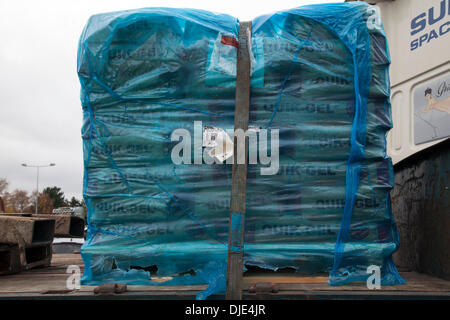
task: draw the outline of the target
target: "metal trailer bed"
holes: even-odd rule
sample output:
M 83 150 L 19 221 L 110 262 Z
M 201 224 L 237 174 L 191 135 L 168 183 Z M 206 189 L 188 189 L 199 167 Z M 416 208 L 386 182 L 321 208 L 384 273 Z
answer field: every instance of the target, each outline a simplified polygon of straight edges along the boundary
M 383 287 L 379 290 L 368 290 L 365 284 L 360 284 L 348 286 L 329 286 L 327 282 L 328 277 L 303 277 L 294 275 L 260 274 L 243 277 L 243 299 L 293 299 L 304 300 L 319 299 L 323 300 L 334 299 L 370 300 L 379 299 L 443 299 L 450 300 L 450 282 L 431 276 L 414 272 L 406 272 L 401 274 L 407 281 L 405 285 Z M 83 262 L 79 254 L 54 254 L 50 267 L 30 270 L 15 274 L 0 277 L 0 299 L 31 299 L 35 300 L 62 299 L 194 299 L 197 293 L 207 286 L 137 286 L 127 285 L 127 291 L 119 294 L 110 292 L 98 294 L 94 293 L 95 286 L 83 286 L 78 290 L 67 290 L 66 282 L 70 274 L 66 273 L 68 265 L 77 265 L 83 271 Z M 224 299 L 226 294 L 210 296 L 211 299 Z M 267 284 L 272 282 L 272 286 Z

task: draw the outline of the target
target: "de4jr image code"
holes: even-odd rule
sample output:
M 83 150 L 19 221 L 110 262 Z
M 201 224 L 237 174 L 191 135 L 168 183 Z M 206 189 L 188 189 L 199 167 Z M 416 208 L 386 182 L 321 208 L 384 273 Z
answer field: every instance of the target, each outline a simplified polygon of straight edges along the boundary
M 220 306 L 197 306 L 193 303 L 191 306 L 187 306 L 185 310 L 185 315 L 206 315 L 211 316 L 214 318 L 220 315 L 227 315 L 239 317 L 244 316 L 252 316 L 256 317 L 260 315 L 266 315 L 266 309 L 264 305 L 245 305 L 247 304 L 240 305 L 236 305 L 232 304 L 228 306 L 218 307 Z

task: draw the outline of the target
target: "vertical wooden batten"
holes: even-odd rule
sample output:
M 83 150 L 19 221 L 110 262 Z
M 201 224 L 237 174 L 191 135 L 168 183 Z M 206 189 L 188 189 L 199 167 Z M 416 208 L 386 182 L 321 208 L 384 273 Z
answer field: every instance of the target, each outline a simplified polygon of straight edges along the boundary
M 248 151 L 248 138 L 246 135 L 244 145 L 238 145 L 236 136 L 233 137 L 234 147 L 231 190 L 230 207 L 227 264 L 227 280 L 226 299 L 231 300 L 242 300 L 243 272 L 243 255 L 244 233 L 244 222 L 246 206 L 246 189 L 247 173 Z M 239 27 L 239 32 L 237 62 L 236 92 L 235 97 L 235 107 L 234 130 L 242 129 L 245 133 L 248 129 L 249 115 L 250 93 L 250 46 L 252 26 L 252 22 L 240 22 Z M 245 164 L 237 164 L 238 149 L 242 150 L 245 147 Z

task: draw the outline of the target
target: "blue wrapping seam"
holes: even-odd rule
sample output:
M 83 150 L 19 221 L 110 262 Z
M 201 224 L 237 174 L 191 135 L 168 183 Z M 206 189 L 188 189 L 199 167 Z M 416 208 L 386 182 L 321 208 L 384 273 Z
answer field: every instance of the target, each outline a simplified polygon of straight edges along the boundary
M 357 135 L 360 127 L 363 126 L 365 132 L 366 126 L 366 104 L 361 106 L 359 82 L 358 72 L 359 74 L 358 65 L 356 59 L 356 52 L 351 50 L 353 57 L 355 71 L 354 80 L 356 101 L 355 112 L 355 117 L 352 125 L 351 138 L 351 144 L 350 155 L 347 163 L 346 178 L 346 197 L 342 220 L 335 247 L 333 268 L 330 274 L 330 279 L 329 284 L 334 285 L 332 278 L 338 277 L 338 270 L 341 264 L 343 257 L 344 247 L 349 235 L 349 229 L 352 217 L 355 200 L 360 178 L 361 166 L 361 162 L 364 157 L 365 145 L 365 141 L 360 144 Z M 366 51 L 369 52 L 370 48 L 367 48 L 368 42 L 366 45 Z M 359 148 L 357 144 L 361 145 Z
M 172 168 L 173 176 L 177 179 L 180 184 L 184 185 L 184 183 L 181 178 L 177 175 L 176 171 L 176 167 L 175 164 Z
M 93 130 L 92 126 L 93 122 L 93 113 L 89 102 L 87 105 L 90 122 L 89 133 L 89 143 L 87 153 L 87 157 L 83 156 L 84 160 L 83 180 L 83 196 L 85 199 L 86 206 L 89 212 L 91 207 L 90 198 L 86 197 L 86 193 L 88 177 L 88 172 L 87 168 L 89 164 L 91 156 L 92 144 L 92 138 Z M 82 53 L 81 46 L 81 40 L 85 35 L 87 27 L 85 27 L 80 38 L 79 42 L 79 46 L 77 54 L 77 71 L 79 66 L 80 57 Z M 84 263 L 86 267 L 84 270 L 84 276 L 91 276 L 91 268 L 90 261 L 82 256 Z M 83 78 L 78 75 L 81 87 L 86 101 L 90 98 L 87 96 L 85 83 Z M 91 239 L 91 232 L 88 227 L 87 236 L 87 241 L 82 245 L 82 249 L 86 246 Z M 87 219 L 89 225 L 90 222 L 90 215 L 88 213 Z M 83 153 L 85 152 L 85 148 L 83 146 Z
M 84 167 L 83 186 L 83 197 L 85 198 L 85 202 L 88 210 L 88 212 L 90 212 L 91 205 L 90 200 L 86 195 L 89 177 L 88 174 L 89 174 L 87 169 L 89 165 L 91 157 L 92 145 L 93 128 L 94 124 L 93 119 L 94 121 L 93 115 L 92 108 L 89 102 L 89 99 L 86 94 L 84 81 L 80 78 L 80 81 L 82 89 L 85 94 L 88 110 L 90 122 L 89 133 L 89 141 L 88 152 L 87 157 L 85 157 Z M 90 219 L 90 215 L 88 214 L 87 218 L 88 224 L 89 227 Z M 89 229 L 88 232 L 89 234 Z
M 89 173 L 87 168 L 88 168 L 90 162 L 91 156 L 92 146 L 93 124 L 93 115 L 90 104 L 88 102 L 88 108 L 90 121 L 89 134 L 89 142 L 88 151 L 87 157 L 85 157 L 84 169 L 83 182 L 83 196 L 85 199 L 86 206 L 88 210 L 88 212 L 90 212 L 91 204 L 90 200 L 86 195 L 89 177 L 88 175 Z M 88 226 L 89 226 L 90 220 L 90 216 L 92 216 L 88 214 L 87 217 Z M 81 81 L 80 81 L 82 88 L 85 84 Z
M 389 119 L 392 119 L 391 110 L 392 109 L 388 107 L 389 103 L 388 99 L 385 99 L 384 104 L 383 102 L 384 110 L 385 114 L 389 114 Z M 384 145 L 383 152 L 383 159 L 386 160 L 391 159 L 387 155 L 386 151 L 387 139 L 386 135 L 384 135 L 384 140 L 383 147 Z M 386 199 L 386 203 L 385 208 L 384 207 L 390 216 L 392 211 L 389 204 L 390 198 L 389 193 Z M 394 219 L 393 222 L 395 230 L 397 230 L 397 229 L 395 221 Z M 399 240 L 398 242 L 397 249 L 394 250 L 397 250 L 399 245 Z M 389 127 L 392 128 L 392 125 Z M 390 93 L 390 89 L 389 87 L 389 91 Z
M 353 56 L 354 70 L 354 80 L 356 104 L 355 109 L 355 117 L 352 125 L 350 154 L 347 165 L 346 176 L 346 197 L 343 215 L 340 228 L 335 247 L 333 268 L 330 273 L 329 285 L 341 284 L 350 281 L 347 276 L 341 277 L 339 271 L 344 253 L 345 243 L 349 236 L 349 228 L 351 223 L 353 211 L 357 190 L 359 185 L 361 169 L 361 163 L 364 158 L 365 148 L 366 123 L 367 119 L 367 96 L 362 97 L 360 91 L 359 74 L 360 70 L 357 58 L 356 48 L 349 48 Z M 363 58 L 361 62 L 364 68 L 371 68 L 369 55 L 370 51 L 370 42 L 367 28 L 365 34 L 366 38 Z M 359 23 L 364 23 L 360 15 L 356 15 L 355 19 L 358 19 Z M 367 87 L 371 83 L 367 81 L 366 83 Z
M 90 104 L 88 102 L 88 110 L 90 122 L 89 133 L 89 140 L 88 153 L 86 158 L 85 156 L 84 169 L 84 174 L 83 191 L 83 195 L 84 195 L 87 189 L 88 179 L 88 170 L 87 170 L 90 160 L 91 156 L 92 144 L 93 124 L 93 115 Z M 81 78 L 80 81 L 82 88 L 84 88 L 84 83 Z M 85 98 L 88 99 L 88 97 Z
M 354 122 L 352 126 L 351 141 L 351 151 L 348 163 L 346 175 L 346 199 L 342 221 L 335 248 L 335 256 L 333 268 L 330 274 L 329 284 L 334 285 L 343 284 L 358 280 L 349 278 L 352 276 L 339 276 L 339 270 L 343 257 L 345 242 L 348 238 L 349 232 L 349 226 L 351 222 L 356 194 L 360 179 L 361 163 L 364 158 L 366 143 L 365 135 L 366 133 L 367 109 L 367 102 L 368 96 L 360 97 L 360 91 L 358 72 L 358 65 L 356 59 L 356 51 L 351 50 L 353 57 L 355 69 L 355 85 L 356 105 Z M 406 281 L 399 275 L 391 256 L 384 259 L 383 265 L 386 273 L 382 280 L 382 285 L 391 284 L 401 284 Z M 371 67 L 369 55 L 370 49 L 370 39 L 367 31 L 366 36 L 365 47 L 363 51 L 364 55 L 361 64 L 363 65 L 362 69 Z M 399 246 L 398 234 L 395 223 L 393 222 L 394 228 L 393 232 L 397 233 L 396 248 Z M 388 211 L 392 219 L 392 212 L 390 206 L 390 198 L 388 194 Z M 366 79 L 365 83 L 368 87 L 371 82 Z M 358 20 L 361 20 L 361 15 L 357 15 Z M 387 281 L 390 276 L 395 279 Z M 360 105 L 360 98 L 364 101 Z M 362 277 L 364 281 L 366 277 Z
M 84 95 L 87 105 L 90 123 L 89 132 L 89 144 L 87 153 L 87 157 L 84 157 L 84 168 L 83 195 L 84 197 L 87 188 L 88 176 L 88 172 L 87 168 L 89 164 L 91 156 L 92 144 L 93 126 L 92 128 L 93 122 L 93 113 L 92 108 L 89 102 L 89 98 L 87 94 L 86 85 L 84 79 L 78 75 L 82 91 Z M 83 37 L 84 38 L 87 31 L 87 26 L 85 26 L 79 40 L 79 45 L 77 55 L 77 70 L 80 68 L 79 64 L 82 52 L 81 47 Z M 89 209 L 88 198 L 85 200 L 86 204 Z M 88 216 L 88 222 L 89 220 L 89 214 Z M 83 150 L 84 153 L 84 147 Z
M 407 281 L 402 277 L 401 277 L 393 261 L 392 255 L 388 256 L 383 263 L 384 271 L 385 276 L 382 278 L 381 283 L 383 285 L 397 285 L 405 283 Z M 391 198 L 389 195 L 387 201 L 388 212 L 390 216 L 392 225 L 391 231 L 393 236 L 394 242 L 396 247 L 393 252 L 397 251 L 399 247 L 400 242 L 399 235 L 396 223 L 392 216 L 392 205 Z
M 381 280 L 381 285 L 385 286 L 394 285 L 398 285 L 406 283 L 406 280 L 399 274 L 397 269 L 393 261 L 392 255 L 391 255 L 385 259 L 383 263 L 383 268 L 382 272 L 384 275 Z
M 87 104 L 90 123 L 89 130 L 89 144 L 87 154 L 84 161 L 83 190 L 83 194 L 88 212 L 92 212 L 90 198 L 86 196 L 86 192 L 88 183 L 88 171 L 87 169 L 91 159 L 92 141 L 94 121 L 93 113 L 92 108 L 89 102 L 89 98 L 86 89 L 84 79 L 79 76 L 81 87 L 85 97 L 85 100 Z M 90 219 L 91 215 L 88 213 L 87 218 L 88 223 L 87 238 L 81 249 L 82 250 L 91 242 L 92 238 L 91 223 Z M 85 259 L 82 254 L 83 261 L 85 265 L 83 277 L 91 277 L 91 264 L 89 259 Z M 86 28 L 83 32 L 82 38 L 86 30 Z M 78 53 L 79 56 L 81 50 Z M 83 152 L 85 152 L 84 149 L 83 147 Z
M 266 129 L 270 127 L 275 116 L 277 112 L 285 86 L 290 77 L 292 73 L 299 54 L 304 45 L 308 43 L 309 45 L 312 31 L 314 27 L 314 23 L 310 29 L 307 40 L 303 41 L 297 50 L 292 61 L 290 70 L 283 81 L 273 112 L 271 117 L 266 126 Z
M 149 173 L 149 175 L 150 179 L 152 179 L 153 183 L 171 198 L 177 206 L 178 207 L 190 218 L 196 223 L 200 226 L 215 240 L 221 244 L 225 245 L 227 244 L 223 241 L 219 240 L 214 234 L 210 232 L 206 226 L 199 221 L 191 214 L 190 214 L 188 209 L 183 207 L 172 193 L 171 193 L 160 184 L 159 184 L 154 177 L 150 174 L 147 168 L 147 173 Z
M 197 294 L 196 300 L 205 300 L 209 296 L 215 293 L 222 292 L 226 291 L 226 277 L 227 263 L 215 262 L 215 267 L 209 272 L 207 272 L 208 265 L 203 272 L 207 273 L 206 277 L 208 280 L 208 287 L 204 290 Z

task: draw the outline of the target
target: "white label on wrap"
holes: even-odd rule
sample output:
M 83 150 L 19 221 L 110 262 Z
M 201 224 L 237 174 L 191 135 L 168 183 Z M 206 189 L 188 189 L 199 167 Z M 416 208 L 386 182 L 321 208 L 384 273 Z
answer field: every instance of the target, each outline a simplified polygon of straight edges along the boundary
M 202 147 L 213 148 L 209 152 L 210 156 L 217 159 L 221 162 L 223 162 L 227 159 L 233 155 L 233 150 L 234 146 L 232 140 L 226 132 L 222 129 L 210 126 L 204 126 L 203 135 L 203 140 Z

